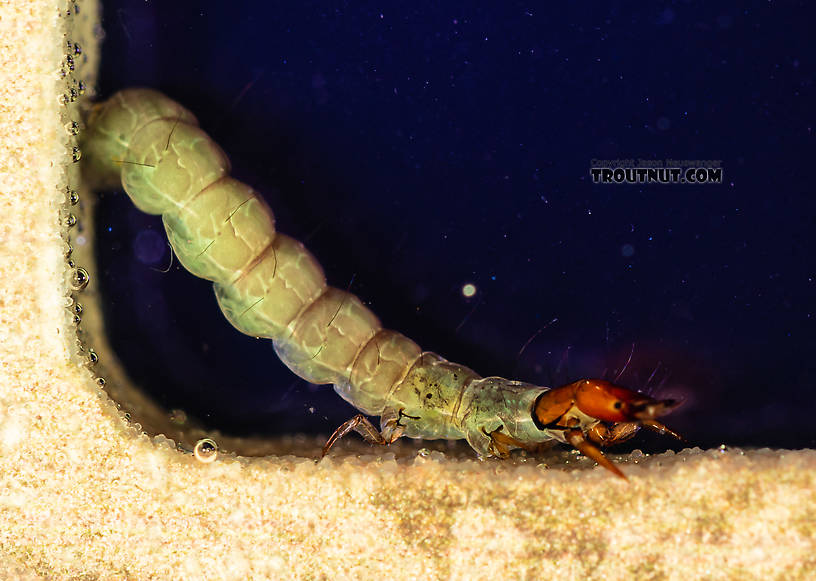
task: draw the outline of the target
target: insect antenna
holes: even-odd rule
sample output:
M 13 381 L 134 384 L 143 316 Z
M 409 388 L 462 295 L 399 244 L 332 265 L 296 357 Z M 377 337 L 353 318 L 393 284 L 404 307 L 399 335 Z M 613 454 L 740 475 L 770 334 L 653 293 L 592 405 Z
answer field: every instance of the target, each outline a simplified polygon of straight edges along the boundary
M 121 165 L 125 164 L 136 165 L 140 166 L 145 167 L 155 168 L 156 166 L 154 164 L 150 164 L 132 161 L 125 160 L 121 160 L 113 159 L 112 161 L 117 164 Z
M 169 272 L 173 264 L 174 251 L 171 245 L 167 241 L 167 245 L 170 250 L 170 261 L 166 269 L 161 269 L 150 266 L 151 270 L 165 274 Z
M 480 296 L 476 303 L 470 311 L 464 316 L 462 320 L 455 329 L 454 333 L 457 334 L 463 326 L 475 311 L 483 302 L 483 296 Z
M 630 353 L 625 365 L 624 366 L 617 375 L 613 381 L 613 383 L 616 383 L 623 374 L 631 361 L 634 352 L 635 344 L 633 341 Z
M 176 120 L 168 136 L 164 151 L 167 151 L 169 148 L 170 142 L 173 134 L 177 126 L 181 120 L 181 115 L 179 115 Z
M 654 389 L 653 387 L 650 387 L 650 384 L 653 378 L 654 378 L 662 363 L 660 360 L 651 374 L 648 378 L 644 386 L 644 391 L 647 395 L 651 395 Z
M 518 352 L 516 356 L 516 362 L 518 362 L 521 356 L 526 349 L 538 335 L 539 335 L 546 329 L 558 321 L 557 316 L 543 326 L 539 328 L 536 332 L 532 334 L 522 346 Z
M 232 111 L 236 106 L 243 98 L 247 93 L 257 82 L 263 76 L 264 72 L 262 71 L 256 74 L 255 78 L 247 83 L 233 100 L 229 106 L 228 111 Z

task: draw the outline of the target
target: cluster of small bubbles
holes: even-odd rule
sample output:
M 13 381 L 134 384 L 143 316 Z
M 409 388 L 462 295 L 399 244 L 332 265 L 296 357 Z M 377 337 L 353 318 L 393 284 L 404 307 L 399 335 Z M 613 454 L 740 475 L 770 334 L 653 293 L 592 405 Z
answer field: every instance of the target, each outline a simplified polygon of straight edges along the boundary
M 79 267 L 74 269 L 71 279 L 71 283 L 72 289 L 76 291 L 80 291 L 86 288 L 89 282 L 90 278 L 88 273 L 83 267 Z
M 71 228 L 75 226 L 77 222 L 77 217 L 73 214 L 69 214 L 66 219 L 66 227 Z
M 217 445 L 215 441 L 209 438 L 205 438 L 200 440 L 195 444 L 193 452 L 194 456 L 199 462 L 206 463 L 210 463 L 216 460 L 218 451 Z

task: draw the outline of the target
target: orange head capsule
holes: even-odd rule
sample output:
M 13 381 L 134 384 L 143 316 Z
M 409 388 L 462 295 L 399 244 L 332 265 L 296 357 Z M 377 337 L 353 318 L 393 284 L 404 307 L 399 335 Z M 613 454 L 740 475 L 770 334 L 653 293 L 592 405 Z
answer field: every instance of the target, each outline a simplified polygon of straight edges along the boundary
M 617 386 L 607 381 L 598 379 L 588 379 L 575 382 L 575 403 L 580 411 L 592 417 L 605 422 L 627 422 L 652 420 L 669 412 L 680 404 L 679 400 L 670 399 L 658 400 L 637 392 Z

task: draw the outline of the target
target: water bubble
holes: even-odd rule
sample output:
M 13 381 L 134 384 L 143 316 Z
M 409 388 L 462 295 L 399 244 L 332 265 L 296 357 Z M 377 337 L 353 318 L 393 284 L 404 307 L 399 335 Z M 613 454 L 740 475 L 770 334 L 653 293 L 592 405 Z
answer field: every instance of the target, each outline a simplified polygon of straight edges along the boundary
M 218 448 L 216 443 L 213 439 L 206 438 L 198 441 L 195 445 L 193 452 L 194 456 L 199 462 L 206 463 L 210 463 L 217 459 Z
M 474 297 L 477 291 L 477 287 L 471 283 L 467 283 L 462 286 L 462 291 L 461 289 L 462 294 L 465 298 L 469 298 Z
M 80 291 L 86 288 L 89 282 L 90 278 L 88 272 L 84 268 L 80 267 L 74 270 L 72 274 L 71 281 L 71 285 L 72 289 L 76 291 Z

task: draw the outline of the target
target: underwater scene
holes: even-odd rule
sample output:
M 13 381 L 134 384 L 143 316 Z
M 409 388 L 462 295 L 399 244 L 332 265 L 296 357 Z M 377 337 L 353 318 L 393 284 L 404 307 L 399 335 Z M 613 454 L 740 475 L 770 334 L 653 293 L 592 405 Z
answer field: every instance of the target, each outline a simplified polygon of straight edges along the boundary
M 274 211 L 277 230 L 303 243 L 321 264 L 329 284 L 357 296 L 381 321 L 419 345 L 478 372 L 556 388 L 583 378 L 601 378 L 657 398 L 683 400 L 662 422 L 685 437 L 686 444 L 650 432 L 626 443 L 632 449 L 729 446 L 802 448 L 816 446 L 816 259 L 814 255 L 816 212 L 813 179 L 816 69 L 807 3 L 597 2 L 586 3 L 342 2 L 151 2 L 124 0 L 103 2 L 103 56 L 97 95 L 102 100 L 127 87 L 155 88 L 190 110 L 231 161 L 231 176 L 255 188 Z M 140 212 L 120 188 L 99 193 L 95 219 L 98 283 L 103 296 L 108 337 L 130 377 L 166 409 L 181 409 L 208 428 L 232 435 L 328 434 L 358 412 L 328 385 L 315 385 L 295 375 L 279 360 L 271 341 L 244 335 L 220 311 L 211 283 L 188 274 L 170 250 L 160 217 Z

